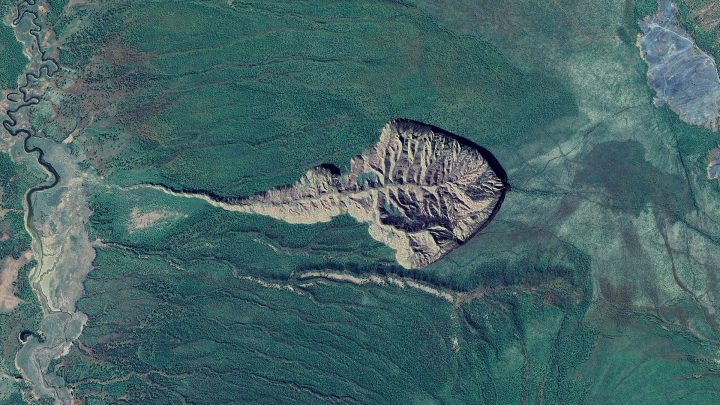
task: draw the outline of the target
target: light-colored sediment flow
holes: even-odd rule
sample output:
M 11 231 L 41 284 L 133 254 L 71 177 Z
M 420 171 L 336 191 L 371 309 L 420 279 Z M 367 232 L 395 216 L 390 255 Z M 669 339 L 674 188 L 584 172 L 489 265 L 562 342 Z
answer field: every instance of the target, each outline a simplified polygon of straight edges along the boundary
M 310 224 L 329 221 L 336 216 L 347 214 L 360 222 L 368 223 L 370 236 L 395 250 L 398 263 L 406 268 L 419 268 L 431 264 L 470 238 L 489 222 L 502 201 L 506 187 L 498 166 L 493 167 L 483 154 L 488 152 L 432 127 L 414 121 L 396 120 L 385 125 L 377 144 L 352 160 L 350 173 L 342 176 L 334 168 L 322 166 L 311 169 L 297 182 L 291 186 L 271 190 L 264 194 L 242 199 L 230 199 L 220 200 L 201 193 L 177 192 L 159 185 L 142 185 L 133 187 L 151 187 L 175 196 L 201 199 L 214 206 L 230 211 L 264 215 L 295 224 Z
M 73 158 L 62 146 L 48 143 L 43 148 L 62 178 L 57 186 L 36 194 L 33 200 L 33 217 L 29 219 L 33 232 L 33 250 L 38 264 L 31 270 L 29 278 L 34 290 L 43 304 L 44 314 L 40 329 L 45 341 L 32 338 L 21 348 L 16 357 L 16 365 L 27 381 L 31 382 L 35 395 L 40 398 L 49 396 L 58 403 L 71 404 L 72 397 L 62 378 L 54 374 L 50 366 L 52 362 L 68 354 L 70 350 L 80 336 L 88 318 L 85 314 L 77 310 L 75 304 L 83 293 L 83 282 L 92 267 L 95 251 L 89 239 L 86 226 L 91 213 L 85 190 L 85 180 Z
M 521 286 L 507 286 L 489 287 L 481 286 L 471 290 L 464 291 L 438 287 L 434 285 L 398 275 L 380 275 L 376 274 L 362 275 L 330 271 L 307 271 L 293 276 L 291 280 L 284 284 L 266 281 L 262 279 L 246 275 L 234 275 L 239 279 L 253 283 L 265 288 L 285 291 L 299 295 L 305 295 L 304 291 L 311 288 L 334 283 L 344 283 L 370 287 L 395 288 L 403 290 L 412 290 L 435 297 L 453 305 L 457 309 L 464 303 L 484 298 L 486 294 L 500 291 L 526 288 Z
M 174 211 L 160 210 L 142 211 L 136 207 L 131 212 L 129 222 L 127 227 L 129 233 L 133 233 L 139 230 L 142 230 L 171 219 L 186 217 L 186 215 Z
M 435 287 L 414 280 L 393 276 L 381 276 L 377 275 L 363 276 L 359 276 L 343 273 L 316 271 L 318 272 L 309 272 L 303 273 L 296 278 L 303 280 L 320 278 L 338 282 L 343 282 L 360 285 L 394 286 L 403 289 L 408 288 L 418 290 L 422 292 L 445 300 L 453 304 L 457 303 L 459 298 L 464 294 L 448 290 L 439 289 Z

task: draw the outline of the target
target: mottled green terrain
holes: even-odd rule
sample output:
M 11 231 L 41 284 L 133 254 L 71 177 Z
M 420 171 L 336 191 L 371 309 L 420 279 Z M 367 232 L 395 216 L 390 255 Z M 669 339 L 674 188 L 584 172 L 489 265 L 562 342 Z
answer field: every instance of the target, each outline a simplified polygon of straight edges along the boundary
M 2 258 L 2 286 L 0 290 L 0 335 L 4 337 L 1 344 L 0 373 L 0 400 L 4 403 L 17 403 L 21 401 L 20 391 L 29 388 L 22 378 L 14 363 L 15 355 L 21 345 L 19 338 L 23 332 L 37 331 L 42 314 L 35 295 L 28 282 L 28 273 L 35 263 L 24 255 L 30 252 L 30 237 L 25 231 L 23 223 L 23 200 L 24 192 L 40 179 L 31 176 L 24 166 L 15 167 L 20 161 L 14 163 L 7 152 L 1 152 L 0 157 L 0 186 L 2 190 L 2 211 L 0 221 L 0 254 Z M 16 277 L 4 278 L 15 269 L 20 269 Z M 7 283 L 12 283 L 7 289 Z
M 2 348 L 0 399 L 6 402 L 154 403 L 307 402 L 417 403 L 713 403 L 717 397 L 720 372 L 720 287 L 716 271 L 720 264 L 720 184 L 705 179 L 706 152 L 720 142 L 719 134 L 685 124 L 666 107 L 655 107 L 636 40 L 639 19 L 655 12 L 655 1 L 417 1 L 391 2 L 153 1 L 39 1 L 19 4 L 30 14 L 3 28 L 1 51 L 25 48 L 31 60 L 3 66 L 12 79 L 24 72 L 40 72 L 25 87 L 38 95 L 38 102 L 23 108 L 13 128 L 25 127 L 59 178 L 58 185 L 31 193 L 31 213 L 24 193 L 52 177 L 33 154 L 24 153 L 21 138 L 4 134 L 0 165 L 1 208 L 9 210 L 0 220 L 2 257 L 18 257 L 32 247 L 32 258 L 19 273 L 14 294 L 24 302 L 0 317 Z M 331 162 L 347 172 L 350 159 L 377 141 L 382 124 L 397 117 L 435 124 L 491 150 L 504 167 L 511 187 L 498 214 L 478 235 L 437 262 L 418 270 L 405 270 L 394 261 L 394 252 L 368 236 L 368 227 L 345 216 L 314 225 L 293 225 L 265 217 L 228 211 L 178 194 L 242 197 L 292 183 L 314 165 Z M 701 2 L 683 2 L 687 31 L 696 36 L 692 14 Z M 697 44 L 714 56 L 720 47 L 698 35 Z M 39 50 L 32 46 L 33 21 L 39 32 Z M 17 338 L 23 330 L 33 332 L 23 345 Z M 8 25 L 18 16 L 14 6 L 8 8 Z
M 21 345 L 19 338 L 22 332 L 38 331 L 42 313 L 36 297 L 29 284 L 28 273 L 35 263 L 30 254 L 30 236 L 25 232 L 23 203 L 25 192 L 44 178 L 35 173 L 31 159 L 27 157 L 21 147 L 12 146 L 6 142 L 4 135 L 0 148 L 0 334 L 3 338 L 0 344 L 0 403 L 22 403 L 21 391 L 30 389 L 29 384 L 23 380 L 14 362 L 15 356 Z M 24 70 L 27 60 L 22 53 L 22 46 L 16 41 L 13 30 L 3 23 L 0 27 L 0 86 L 4 89 L 13 89 Z M 3 2 L 0 7 L 3 17 L 12 9 L 10 2 Z M 7 92 L 3 90 L 3 99 Z

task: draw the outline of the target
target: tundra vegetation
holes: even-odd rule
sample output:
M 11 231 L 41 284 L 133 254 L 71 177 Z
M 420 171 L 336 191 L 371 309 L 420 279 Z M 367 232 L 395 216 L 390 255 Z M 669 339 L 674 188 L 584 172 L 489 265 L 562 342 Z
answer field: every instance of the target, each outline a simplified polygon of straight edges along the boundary
M 38 96 L 16 113 L 11 129 L 27 128 L 32 137 L 3 135 L 0 171 L 4 215 L 0 220 L 2 257 L 20 260 L 29 249 L 32 257 L 18 271 L 13 293 L 21 302 L 1 315 L 3 401 L 104 403 L 345 402 L 598 403 L 713 402 L 717 397 L 720 291 L 716 272 L 720 264 L 720 183 L 707 179 L 707 155 L 720 141 L 713 129 L 686 123 L 666 105 L 656 106 L 646 64 L 636 44 L 642 21 L 659 10 L 654 0 L 462 1 L 334 2 L 209 1 L 34 0 L 7 8 L 1 46 L 25 57 L 3 67 L 10 76 L 5 113 L 20 105 L 19 89 Z M 424 268 L 401 267 L 392 249 L 369 235 L 369 224 L 341 214 L 323 222 L 298 224 L 207 203 L 248 198 L 291 184 L 322 163 L 342 176 L 352 173 L 352 159 L 378 142 L 378 128 L 397 117 L 429 123 L 491 150 L 506 172 L 509 189 L 495 217 L 473 237 Z M 678 1 L 678 23 L 706 55 L 716 57 L 718 29 L 703 10 L 711 1 Z

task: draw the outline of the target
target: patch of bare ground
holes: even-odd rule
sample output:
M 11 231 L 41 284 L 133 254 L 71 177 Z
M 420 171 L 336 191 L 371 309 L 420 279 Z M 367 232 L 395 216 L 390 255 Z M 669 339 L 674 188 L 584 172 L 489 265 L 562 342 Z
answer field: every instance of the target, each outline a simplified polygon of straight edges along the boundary
M 183 215 L 177 212 L 162 210 L 155 210 L 144 212 L 140 211 L 137 207 L 131 211 L 129 224 L 128 225 L 128 230 L 131 234 L 136 231 L 145 229 L 167 219 L 174 219 L 183 217 Z
M 10 312 L 23 301 L 14 295 L 15 283 L 18 277 L 19 271 L 22 267 L 30 261 L 32 257 L 32 252 L 29 250 L 24 252 L 19 259 L 15 259 L 12 257 L 7 257 L 3 260 L 1 269 L 0 270 L 0 311 L 5 312 Z
M 66 6 L 66 10 L 70 10 L 74 7 L 81 6 L 85 6 L 92 5 L 85 0 L 68 0 L 68 2 Z
M 63 140 L 62 144 L 68 144 L 73 142 L 83 128 L 79 125 Z M 88 126 L 92 125 L 94 118 L 92 114 L 87 125 Z

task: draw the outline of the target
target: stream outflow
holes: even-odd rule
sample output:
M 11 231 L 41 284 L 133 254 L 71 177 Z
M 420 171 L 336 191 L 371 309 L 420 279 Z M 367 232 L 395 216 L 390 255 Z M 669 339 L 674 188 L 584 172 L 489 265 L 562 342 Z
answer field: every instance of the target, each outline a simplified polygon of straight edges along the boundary
M 26 153 L 30 154 L 37 153 L 37 162 L 53 177 L 51 182 L 35 186 L 29 189 L 26 194 L 26 201 L 28 209 L 26 221 L 26 226 L 34 234 L 30 221 L 33 212 L 32 203 L 32 197 L 35 193 L 52 188 L 58 184 L 60 180 L 59 174 L 51 164 L 46 160 L 44 151 L 40 147 L 30 145 L 31 139 L 35 134 L 28 128 L 16 128 L 18 124 L 17 115 L 24 108 L 39 104 L 42 96 L 30 93 L 31 84 L 45 77 L 52 78 L 60 69 L 58 61 L 48 55 L 41 45 L 40 35 L 41 27 L 38 23 L 39 17 L 37 11 L 22 8 L 25 6 L 31 6 L 35 4 L 35 0 L 24 0 L 16 5 L 17 16 L 13 21 L 13 25 L 17 26 L 26 16 L 30 16 L 31 27 L 28 33 L 34 38 L 35 46 L 40 54 L 40 66 L 36 73 L 30 72 L 25 73 L 24 83 L 19 86 L 18 90 L 8 94 L 6 98 L 10 103 L 21 103 L 16 107 L 6 112 L 7 117 L 2 124 L 6 131 L 13 137 L 24 136 L 23 146 Z

